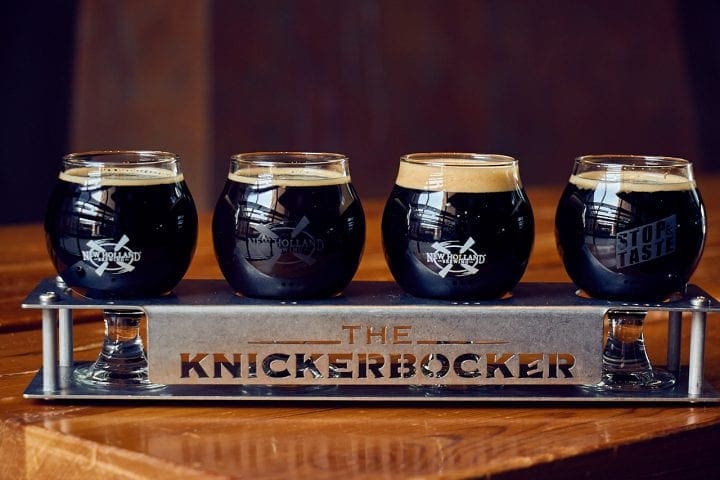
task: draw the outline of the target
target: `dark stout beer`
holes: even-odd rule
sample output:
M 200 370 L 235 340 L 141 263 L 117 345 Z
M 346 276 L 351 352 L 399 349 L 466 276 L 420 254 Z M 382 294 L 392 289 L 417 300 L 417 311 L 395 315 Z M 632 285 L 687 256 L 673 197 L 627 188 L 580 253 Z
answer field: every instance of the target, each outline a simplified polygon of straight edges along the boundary
M 674 292 L 683 292 L 688 280 L 697 265 L 703 248 L 706 222 L 701 200 L 693 180 L 679 175 L 637 171 L 610 172 L 587 171 L 572 175 L 559 203 L 556 216 L 556 239 L 565 267 L 572 280 L 590 296 L 601 298 L 635 300 L 661 300 Z
M 171 291 L 183 277 L 190 263 L 194 251 L 197 234 L 197 216 L 195 207 L 182 175 L 175 170 L 139 165 L 99 165 L 94 166 L 66 168 L 62 171 L 51 197 L 45 220 L 46 241 L 53 262 L 59 274 L 70 287 L 82 294 L 94 298 L 119 298 L 162 295 Z
M 385 207 L 382 222 L 382 235 L 387 263 L 397 283 L 408 293 L 421 297 L 483 299 L 500 297 L 512 290 L 524 273 L 534 239 L 534 222 L 530 204 L 520 183 L 516 162 L 509 157 L 450 154 L 416 154 L 403 157 L 396 182 Z
M 241 162 L 230 174 L 216 206 L 213 221 L 213 236 L 216 255 L 223 274 L 234 290 L 246 296 L 291 299 L 329 297 L 342 291 L 352 279 L 358 267 L 364 244 L 365 222 L 361 204 L 347 174 L 338 170 L 288 164 L 251 167 Z M 344 156 L 330 157 L 331 162 L 346 161 Z M 318 161 L 302 157 L 307 162 Z

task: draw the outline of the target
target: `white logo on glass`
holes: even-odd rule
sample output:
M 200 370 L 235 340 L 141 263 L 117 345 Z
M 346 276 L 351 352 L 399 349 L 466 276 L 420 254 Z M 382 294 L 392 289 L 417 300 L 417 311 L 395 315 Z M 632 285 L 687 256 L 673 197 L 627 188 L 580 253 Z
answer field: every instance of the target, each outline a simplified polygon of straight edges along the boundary
M 486 255 L 477 253 L 472 247 L 475 243 L 474 238 L 470 237 L 462 244 L 455 240 L 440 242 L 436 242 L 432 244 L 433 252 L 426 252 L 426 263 L 433 264 L 440 270 L 436 274 L 443 278 L 450 274 L 457 276 L 467 276 L 476 274 L 480 270 L 476 267 L 486 262 Z
M 312 265 L 316 260 L 316 256 L 324 250 L 325 243 L 322 239 L 313 237 L 306 229 L 311 222 L 304 216 L 295 226 L 253 224 L 252 228 L 259 234 L 256 238 L 248 239 L 250 258 L 254 260 L 260 259 L 269 260 L 271 265 L 291 265 L 295 264 Z
M 115 274 L 121 274 L 133 271 L 135 268 L 132 264 L 140 260 L 141 256 L 141 252 L 137 252 L 130 249 L 127 245 L 130 240 L 127 235 L 123 235 L 117 243 L 111 239 L 89 240 L 86 245 L 90 249 L 82 251 L 83 260 L 95 267 L 95 271 L 98 276 L 102 276 L 106 271 Z

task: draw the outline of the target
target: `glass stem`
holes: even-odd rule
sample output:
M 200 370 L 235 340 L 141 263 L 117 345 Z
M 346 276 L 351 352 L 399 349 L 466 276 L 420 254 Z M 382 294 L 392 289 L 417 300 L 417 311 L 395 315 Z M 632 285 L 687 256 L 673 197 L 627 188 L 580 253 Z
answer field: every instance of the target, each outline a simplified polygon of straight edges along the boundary
M 94 380 L 101 382 L 108 382 L 120 384 L 139 384 L 147 382 L 147 360 L 140 334 L 140 326 L 144 313 L 140 311 L 104 310 L 105 337 L 101 351 L 98 358 L 93 367 L 92 376 Z
M 609 327 L 608 337 L 603 354 L 602 381 L 600 386 L 605 389 L 631 391 L 639 391 L 650 388 L 665 388 L 671 386 L 675 383 L 674 377 L 665 371 L 653 369 L 646 351 L 643 333 L 643 326 L 646 312 L 613 311 L 608 313 Z
M 646 371 L 652 369 L 645 347 L 643 334 L 644 312 L 614 312 L 609 315 L 609 333 L 603 356 L 605 371 L 616 373 L 631 373 L 639 371 Z

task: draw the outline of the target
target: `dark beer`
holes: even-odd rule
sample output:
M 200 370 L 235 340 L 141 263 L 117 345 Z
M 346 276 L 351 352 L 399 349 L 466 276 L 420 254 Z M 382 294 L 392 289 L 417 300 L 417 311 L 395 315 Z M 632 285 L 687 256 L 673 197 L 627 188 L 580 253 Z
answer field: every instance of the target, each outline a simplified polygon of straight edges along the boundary
M 397 283 L 410 294 L 422 297 L 468 299 L 498 298 L 511 291 L 523 275 L 534 240 L 534 221 L 530 204 L 520 184 L 516 162 L 508 157 L 484 156 L 479 159 L 457 158 L 457 154 L 439 154 L 429 159 L 415 154 L 403 157 L 395 186 L 385 206 L 382 222 L 382 237 L 387 263 Z
M 223 274 L 235 291 L 247 296 L 271 298 L 295 299 L 328 297 L 339 293 L 348 285 L 357 270 L 364 245 L 365 225 L 363 209 L 348 176 L 340 172 L 321 168 L 286 165 L 273 167 L 237 168 L 231 172 L 216 206 L 213 221 L 213 236 L 216 255 Z
M 572 175 L 559 203 L 556 216 L 556 235 L 558 247 L 568 274 L 574 282 L 588 294 L 596 298 L 657 301 L 662 300 L 674 292 L 683 292 L 700 258 L 704 243 L 706 220 L 702 202 L 693 180 L 676 174 L 646 173 L 639 171 L 609 172 L 588 171 Z
M 180 281 L 188 268 L 194 251 L 197 234 L 197 216 L 194 204 L 181 172 L 141 165 L 127 166 L 105 166 L 65 168 L 52 194 L 45 220 L 46 241 L 53 262 L 59 274 L 70 287 L 82 294 L 94 298 L 120 298 L 161 295 L 170 292 Z

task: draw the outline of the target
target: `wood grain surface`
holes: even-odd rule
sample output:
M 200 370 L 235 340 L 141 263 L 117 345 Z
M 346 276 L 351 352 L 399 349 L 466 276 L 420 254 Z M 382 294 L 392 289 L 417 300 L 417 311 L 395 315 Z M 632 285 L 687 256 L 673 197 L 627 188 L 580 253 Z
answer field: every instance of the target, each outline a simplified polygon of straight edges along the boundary
M 720 406 L 629 404 L 474 404 L 304 403 L 116 402 L 29 401 L 21 395 L 41 364 L 40 312 L 20 309 L 21 301 L 40 279 L 54 274 L 45 249 L 41 224 L 0 227 L 0 479 L 31 478 L 89 478 L 124 479 L 190 478 L 504 478 L 586 478 L 651 476 L 655 478 L 718 478 L 720 459 L 712 452 L 720 439 Z M 536 242 L 524 281 L 568 281 L 554 246 L 553 215 L 561 186 L 528 189 L 536 219 Z M 704 178 L 700 184 L 709 213 L 709 242 L 694 281 L 716 297 L 720 297 L 720 176 Z M 364 256 L 357 280 L 391 280 L 382 255 L 379 228 L 382 200 L 365 201 L 369 229 Z M 78 360 L 91 360 L 98 354 L 103 332 L 99 311 L 76 316 L 75 355 Z M 198 248 L 188 278 L 221 278 L 212 250 L 208 215 L 203 213 Z M 716 386 L 720 385 L 720 329 L 717 315 L 709 315 L 705 377 Z M 666 323 L 662 317 L 650 315 L 646 326 L 650 357 L 663 363 Z M 684 323 L 684 359 L 687 363 L 688 321 Z

